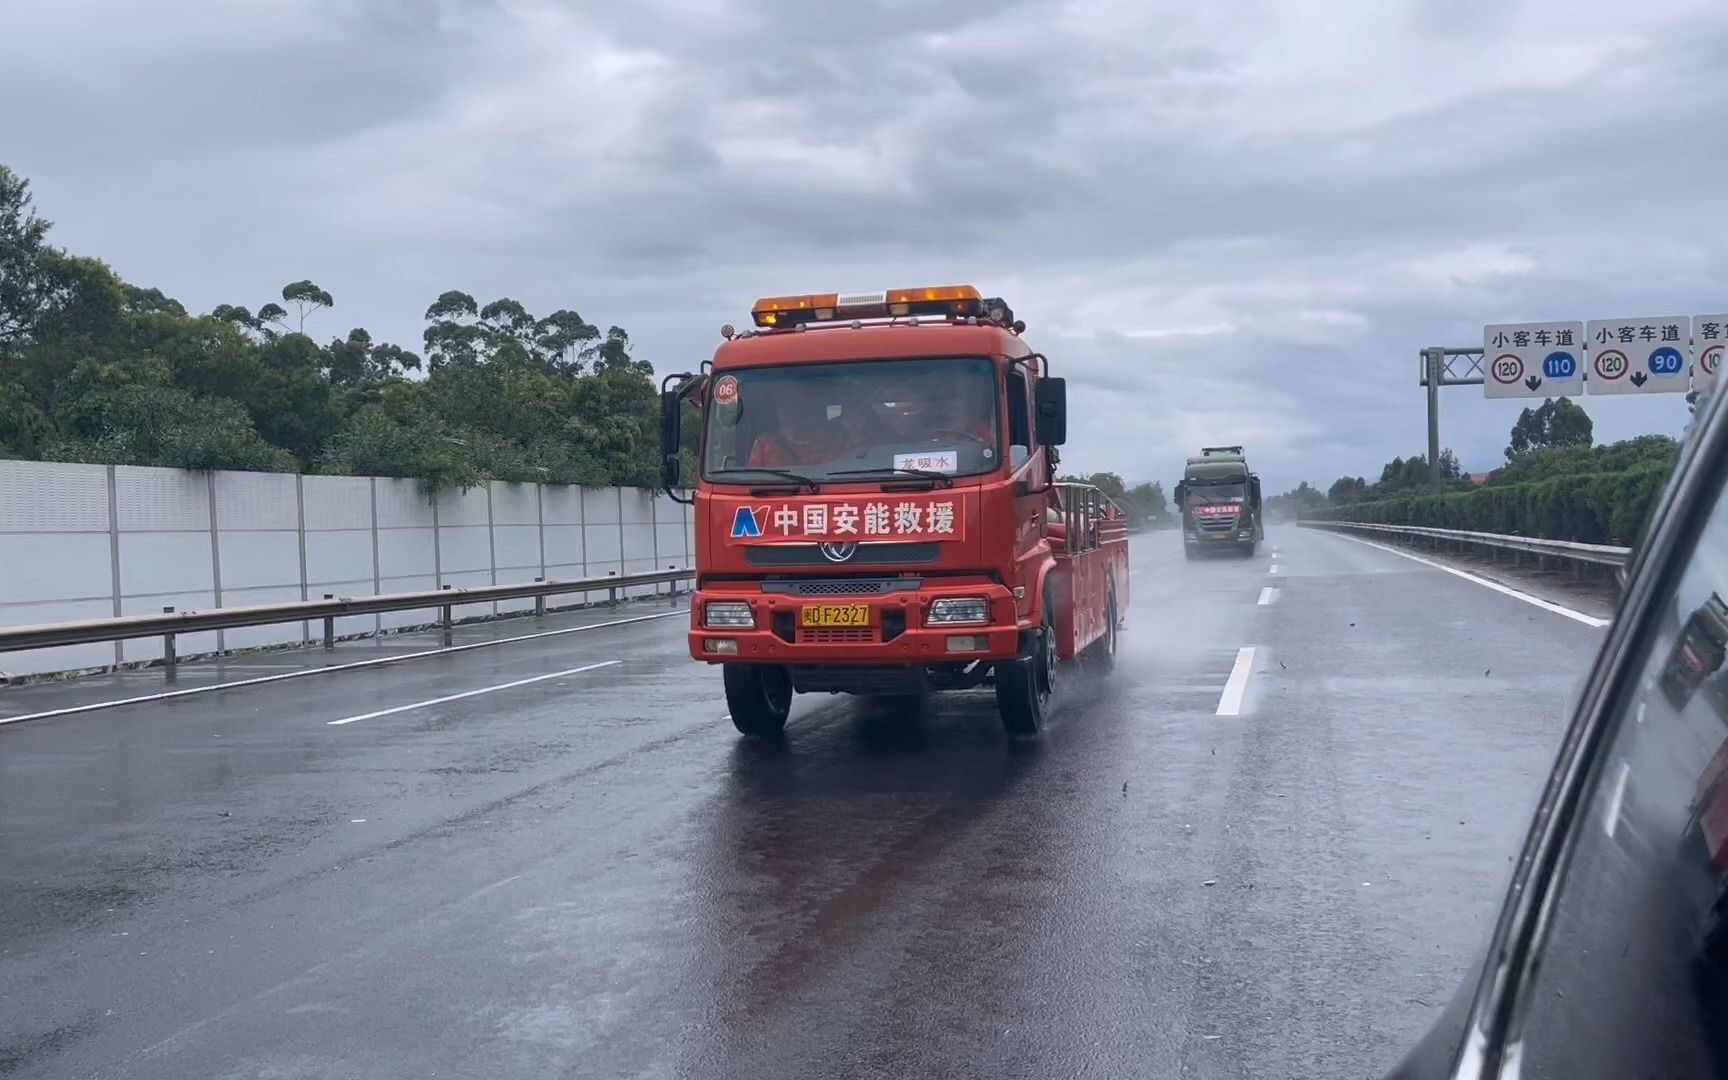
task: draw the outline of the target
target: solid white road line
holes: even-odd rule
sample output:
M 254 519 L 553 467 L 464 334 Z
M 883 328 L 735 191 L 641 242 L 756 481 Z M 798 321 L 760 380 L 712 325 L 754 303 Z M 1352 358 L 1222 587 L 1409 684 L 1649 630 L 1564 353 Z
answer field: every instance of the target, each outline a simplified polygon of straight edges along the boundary
M 111 708 L 169 700 L 222 690 L 262 685 L 298 678 L 373 667 L 569 634 L 640 623 L 688 614 L 687 608 L 672 611 L 485 641 L 432 649 L 398 655 L 292 671 L 270 676 L 228 681 L 205 686 L 105 701 L 15 716 L 0 716 L 0 725 L 85 713 Z
M 1233 717 L 1240 715 L 1250 675 L 1251 675 L 1256 651 L 1255 647 L 1243 647 L 1239 650 L 1216 711 L 1216 715 Z
M 1277 594 L 1277 590 L 1267 585 L 1261 591 L 1257 603 L 1261 606 L 1270 605 Z
M 1609 626 L 1610 620 L 1593 616 L 1529 594 L 1462 570 L 1380 543 L 1340 533 L 1333 535 L 1400 556 L 1455 576 L 1516 599 L 1591 627 L 1600 628 Z
M 330 726 L 339 726 L 400 713 L 523 686 L 620 664 L 621 660 L 610 660 L 505 683 L 384 709 L 336 720 L 325 722 Z

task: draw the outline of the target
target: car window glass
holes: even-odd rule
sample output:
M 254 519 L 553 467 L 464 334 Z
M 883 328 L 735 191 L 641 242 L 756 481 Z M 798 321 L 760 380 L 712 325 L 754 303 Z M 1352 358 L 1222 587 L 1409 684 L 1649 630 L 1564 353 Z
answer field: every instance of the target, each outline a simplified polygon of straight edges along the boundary
M 1728 867 L 1728 674 L 1723 669 L 1728 619 L 1728 508 L 1720 499 L 1673 595 L 1664 599 L 1657 632 L 1639 646 L 1638 677 L 1595 764 L 1584 813 L 1576 822 L 1549 926 L 1523 1006 L 1523 1078 L 1728 1076 L 1722 1045 L 1728 1029 L 1728 946 L 1722 908 Z
M 1010 467 L 1018 467 L 1030 456 L 1031 432 L 1029 395 L 1025 373 L 1018 368 L 1011 368 L 1007 381 L 1010 449 Z

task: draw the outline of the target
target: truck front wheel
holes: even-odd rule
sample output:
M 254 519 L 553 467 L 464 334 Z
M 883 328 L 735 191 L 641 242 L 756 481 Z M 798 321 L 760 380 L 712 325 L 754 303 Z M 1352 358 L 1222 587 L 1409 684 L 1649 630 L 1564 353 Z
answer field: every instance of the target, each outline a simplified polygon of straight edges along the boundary
M 1002 725 L 1009 734 L 1019 736 L 1036 736 L 1044 725 L 1054 689 L 1058 659 L 1054 623 L 1054 609 L 1047 591 L 1045 598 L 1043 623 L 1031 634 L 1027 656 L 1013 661 L 998 662 L 995 673 L 995 691 Z
M 793 691 L 790 673 L 782 666 L 759 664 L 725 664 L 723 668 L 723 683 L 731 720 L 739 732 L 748 736 L 769 737 L 781 734 L 788 719 Z

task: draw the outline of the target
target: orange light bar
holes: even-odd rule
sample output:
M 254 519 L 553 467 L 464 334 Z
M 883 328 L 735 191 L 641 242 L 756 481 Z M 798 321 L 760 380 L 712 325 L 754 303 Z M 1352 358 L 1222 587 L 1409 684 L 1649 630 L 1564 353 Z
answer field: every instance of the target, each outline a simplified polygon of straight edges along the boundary
M 761 298 L 752 306 L 753 321 L 759 326 L 773 327 L 781 324 L 783 317 L 791 313 L 808 312 L 819 318 L 831 318 L 838 299 L 837 293 Z
M 841 313 L 852 319 L 895 317 L 930 314 L 952 318 L 984 315 L 982 294 L 976 287 L 968 285 L 886 290 L 882 292 L 862 294 L 833 293 L 764 298 L 757 301 L 751 311 L 756 326 L 767 328 L 786 328 L 805 323 L 835 320 Z
M 887 304 L 907 304 L 931 302 L 982 301 L 982 295 L 976 287 L 967 285 L 932 287 L 906 289 L 892 289 L 887 291 Z

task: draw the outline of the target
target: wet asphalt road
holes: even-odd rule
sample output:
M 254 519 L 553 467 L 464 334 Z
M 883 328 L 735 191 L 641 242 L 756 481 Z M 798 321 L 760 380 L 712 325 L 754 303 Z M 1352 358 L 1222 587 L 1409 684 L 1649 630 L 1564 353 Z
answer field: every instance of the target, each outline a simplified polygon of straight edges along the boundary
M 1005 743 L 987 693 L 942 698 L 921 718 L 877 715 L 844 698 L 800 698 L 784 746 L 741 741 L 725 721 L 717 671 L 687 661 L 679 616 L 374 667 L 0 727 L 0 1075 L 24 1077 L 1373 1077 L 1390 1066 L 1444 1005 L 1491 915 L 1598 630 L 1359 542 L 1283 528 L 1255 560 L 1184 563 L 1174 534 L 1136 538 L 1134 592 L 1115 676 L 1068 678 L 1052 730 L 1035 746 Z M 0 716 L 161 689 L 159 672 L 0 693 Z M 1216 715 L 1243 647 L 1255 648 L 1239 716 Z M 338 649 L 338 661 L 434 644 L 400 641 Z M 640 606 L 543 622 L 541 629 L 656 612 Z M 465 632 L 466 641 L 537 630 L 520 620 Z M 571 674 L 369 716 L 565 670 Z M 308 663 L 292 654 L 250 662 L 265 667 Z

